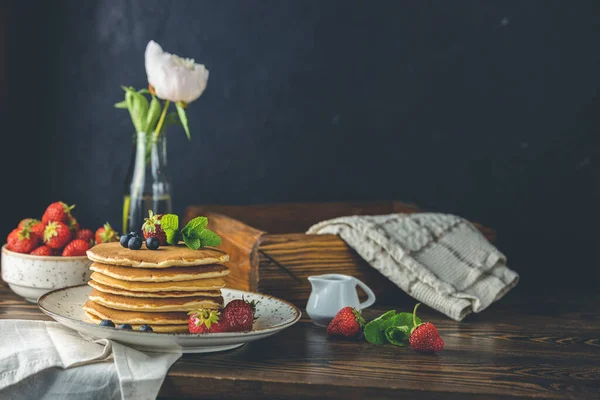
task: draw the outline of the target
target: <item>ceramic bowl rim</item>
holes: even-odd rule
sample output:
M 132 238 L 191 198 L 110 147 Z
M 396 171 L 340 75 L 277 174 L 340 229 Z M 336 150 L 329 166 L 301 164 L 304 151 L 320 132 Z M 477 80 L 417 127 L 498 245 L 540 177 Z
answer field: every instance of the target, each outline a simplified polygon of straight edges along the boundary
M 40 261 L 55 261 L 53 262 L 62 261 L 78 261 L 89 260 L 87 256 L 73 256 L 69 257 L 57 256 L 42 256 L 20 253 L 12 251 L 7 248 L 7 244 L 2 245 L 2 254 L 7 254 L 18 258 L 35 260 Z

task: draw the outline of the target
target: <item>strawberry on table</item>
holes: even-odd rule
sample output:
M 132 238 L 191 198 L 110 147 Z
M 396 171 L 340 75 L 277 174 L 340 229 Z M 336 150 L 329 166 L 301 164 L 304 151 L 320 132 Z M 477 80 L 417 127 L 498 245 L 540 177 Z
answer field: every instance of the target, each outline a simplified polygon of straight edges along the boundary
M 237 299 L 229 302 L 224 309 L 222 313 L 221 320 L 226 323 L 230 331 L 251 331 L 254 319 L 256 304 L 255 302 L 249 302 L 243 299 Z
M 361 332 L 365 322 L 360 312 L 354 308 L 350 307 L 343 307 L 330 323 L 327 329 L 327 334 L 332 336 L 355 337 Z
M 81 239 L 74 239 L 66 245 L 62 253 L 62 257 L 85 256 L 87 251 L 90 247 L 89 242 Z
M 160 246 L 164 246 L 167 245 L 167 241 L 166 234 L 163 229 L 161 225 L 161 220 L 164 214 L 154 214 L 151 209 L 149 212 L 149 218 L 146 218 L 144 223 L 142 227 L 142 232 L 145 239 L 152 237 L 156 237 L 159 241 Z
M 17 228 L 11 232 L 7 240 L 9 250 L 20 253 L 29 253 L 38 247 L 40 242 L 40 238 L 33 232 L 27 228 Z
M 54 249 L 59 249 L 65 247 L 72 237 L 72 233 L 67 225 L 62 222 L 54 221 L 50 221 L 46 226 L 43 236 L 43 240 L 46 245 Z
M 106 222 L 103 227 L 96 230 L 95 235 L 95 240 L 96 244 L 114 242 L 119 241 L 118 233 L 114 230 L 108 222 Z
M 63 202 L 56 202 L 49 205 L 42 217 L 42 222 L 45 224 L 52 221 L 62 222 L 68 224 L 71 211 L 76 205 L 69 206 Z
M 414 322 L 415 326 L 412 330 L 409 339 L 410 347 L 417 351 L 424 352 L 438 352 L 442 350 L 444 346 L 444 343 L 440 336 L 436 327 L 431 322 L 422 323 L 418 325 Z M 417 308 L 421 304 L 417 304 L 414 309 L 413 314 L 413 322 L 415 318 Z
M 95 234 L 89 229 L 82 229 L 77 231 L 74 238 L 83 240 L 87 241 L 90 245 L 91 246 L 93 245 L 94 239 Z
M 46 225 L 39 220 L 32 218 L 27 218 L 22 220 L 21 220 L 18 226 L 20 228 L 27 228 L 34 232 L 37 236 L 41 238 L 43 234 L 43 231 Z
M 30 252 L 29 255 L 46 256 L 54 256 L 55 254 L 53 249 L 45 245 L 43 245 Z
M 190 333 L 210 333 L 225 332 L 228 330 L 226 324 L 220 320 L 220 314 L 218 310 L 199 309 L 189 312 L 188 327 Z

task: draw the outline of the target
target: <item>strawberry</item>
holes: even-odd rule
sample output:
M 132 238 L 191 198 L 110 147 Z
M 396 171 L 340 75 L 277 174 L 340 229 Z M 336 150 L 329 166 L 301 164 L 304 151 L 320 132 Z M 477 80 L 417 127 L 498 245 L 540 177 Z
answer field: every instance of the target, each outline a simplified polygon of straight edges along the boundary
M 227 330 L 236 332 L 241 331 L 251 331 L 254 319 L 255 309 L 257 303 L 253 302 L 249 302 L 243 299 L 241 300 L 237 299 L 229 302 L 224 309 L 222 315 L 222 321 L 225 322 L 229 329 Z
M 20 228 L 27 228 L 34 232 L 37 236 L 41 238 L 43 236 L 43 232 L 45 227 L 45 224 L 44 224 L 39 220 L 31 218 L 27 218 L 22 220 L 21 220 L 18 226 Z
M 62 222 L 54 221 L 50 221 L 46 226 L 43 236 L 43 240 L 46 245 L 54 249 L 58 249 L 62 248 L 70 241 L 72 237 L 72 233 L 67 225 Z
M 76 205 L 69 206 L 62 202 L 56 202 L 49 205 L 42 217 L 42 222 L 45 224 L 52 221 L 62 222 L 68 224 L 68 222 L 71 211 Z
M 119 241 L 118 233 L 114 230 L 108 222 L 106 222 L 103 227 L 96 230 L 95 234 L 95 238 L 96 244 L 114 242 Z
M 359 334 L 364 325 L 365 321 L 359 311 L 351 307 L 345 307 L 341 309 L 330 323 L 327 329 L 327 335 L 349 337 L 353 337 Z
M 94 243 L 94 239 L 95 233 L 88 229 L 82 229 L 77 231 L 74 237 L 75 239 L 79 239 L 87 241 L 90 245 L 91 247 Z
M 55 255 L 54 250 L 46 245 L 42 245 L 42 246 L 36 248 L 36 249 L 29 253 L 30 255 L 45 256 L 51 256 Z
M 72 233 L 75 234 L 80 228 L 78 221 L 71 215 L 69 215 L 68 218 L 67 224 Z
M 89 242 L 81 239 L 75 239 L 68 243 L 62 252 L 62 257 L 85 256 L 87 251 L 90 247 Z
M 164 246 L 168 244 L 167 243 L 166 235 L 161 225 L 160 221 L 164 214 L 153 214 L 152 209 L 149 212 L 149 218 L 146 218 L 144 223 L 142 227 L 142 232 L 145 239 L 147 239 L 150 237 L 156 237 L 159 241 L 160 246 Z
M 20 253 L 29 253 L 38 247 L 40 242 L 40 238 L 33 232 L 27 228 L 18 228 L 9 234 L 8 242 L 9 246 L 9 250 Z
M 227 332 L 227 326 L 224 322 L 220 322 L 220 314 L 218 310 L 199 309 L 189 312 L 188 327 L 190 333 L 208 333 Z
M 417 307 L 421 304 L 417 304 L 414 309 L 413 314 L 413 322 L 415 326 L 411 331 L 409 338 L 409 345 L 415 350 L 421 352 L 438 352 L 442 350 L 444 346 L 444 343 L 440 336 L 438 331 L 432 323 L 428 322 L 417 325 L 415 320 Z
M 7 248 L 11 251 L 14 246 L 15 242 L 18 240 L 19 228 L 15 228 L 14 230 L 10 232 L 7 238 Z

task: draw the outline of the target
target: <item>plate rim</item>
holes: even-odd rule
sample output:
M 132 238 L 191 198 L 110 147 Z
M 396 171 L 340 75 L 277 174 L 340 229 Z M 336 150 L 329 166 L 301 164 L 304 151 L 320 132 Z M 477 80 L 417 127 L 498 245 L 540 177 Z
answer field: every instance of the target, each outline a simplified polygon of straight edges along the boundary
M 231 288 L 224 288 L 220 290 L 231 290 L 269 298 L 286 304 L 292 309 L 295 315 L 291 321 L 260 329 L 257 329 L 245 332 L 225 332 L 196 334 L 192 333 L 177 333 L 167 332 L 163 333 L 157 332 L 143 332 L 123 330 L 119 330 L 118 333 L 129 334 L 157 335 L 159 337 L 171 336 L 183 339 L 200 338 L 224 338 L 247 337 L 259 336 L 265 334 L 278 332 L 297 323 L 302 318 L 302 312 L 298 307 L 288 301 L 271 295 Z M 103 328 L 98 325 L 66 316 L 58 314 L 45 308 L 41 303 L 49 296 L 60 292 L 78 288 L 89 287 L 87 284 L 80 284 L 57 289 L 48 292 L 39 297 L 36 304 L 41 311 L 63 325 L 57 318 L 62 318 L 83 326 L 90 326 L 98 328 Z

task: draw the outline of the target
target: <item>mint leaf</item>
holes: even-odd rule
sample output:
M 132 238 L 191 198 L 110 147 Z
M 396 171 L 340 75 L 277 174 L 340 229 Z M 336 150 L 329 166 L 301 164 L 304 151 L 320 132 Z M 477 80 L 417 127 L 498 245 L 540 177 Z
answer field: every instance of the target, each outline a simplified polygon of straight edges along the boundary
M 198 234 L 204 229 L 205 229 L 208 224 L 208 219 L 205 217 L 200 216 L 202 217 L 197 217 L 193 219 L 184 227 L 183 232 L 188 233 L 194 232 Z
M 386 327 L 395 326 L 408 326 L 410 330 L 414 327 L 413 322 L 413 317 L 412 313 L 402 312 L 392 317 Z M 416 317 L 417 324 L 421 323 L 420 317 Z
M 122 101 L 114 104 L 115 109 L 116 108 L 123 109 L 127 109 L 128 107 L 126 100 L 124 100 Z
M 392 317 L 396 315 L 395 310 L 390 310 L 379 317 L 371 321 L 365 325 L 364 332 L 365 339 L 370 343 L 378 345 L 386 344 L 387 340 L 385 335 L 385 331 L 388 322 Z
M 202 246 L 219 246 L 222 242 L 222 241 L 219 235 L 218 235 L 212 231 L 207 229 L 203 229 L 197 236 L 201 241 Z
M 190 131 L 189 132 L 188 121 L 187 116 L 184 108 L 178 103 L 175 103 L 178 115 L 182 125 L 184 128 L 188 140 L 191 140 Z
M 164 214 L 160 221 L 161 227 L 165 230 L 177 230 L 179 227 L 179 219 L 177 215 L 173 214 Z
M 386 338 L 384 332 L 381 327 L 379 322 L 375 321 L 372 321 L 365 325 L 364 334 L 365 338 L 369 343 L 377 345 L 382 345 L 386 343 Z
M 171 245 L 177 245 L 180 239 L 180 232 L 177 230 L 167 229 L 169 230 L 163 230 L 165 231 L 167 243 Z
M 385 338 L 392 344 L 398 346 L 404 346 L 406 340 L 408 340 L 410 334 L 410 330 L 409 326 L 404 325 L 402 326 L 391 326 L 384 330 Z
M 201 241 L 198 237 L 186 235 L 183 235 L 183 238 L 184 242 L 188 248 L 195 250 L 199 249 L 201 246 Z

